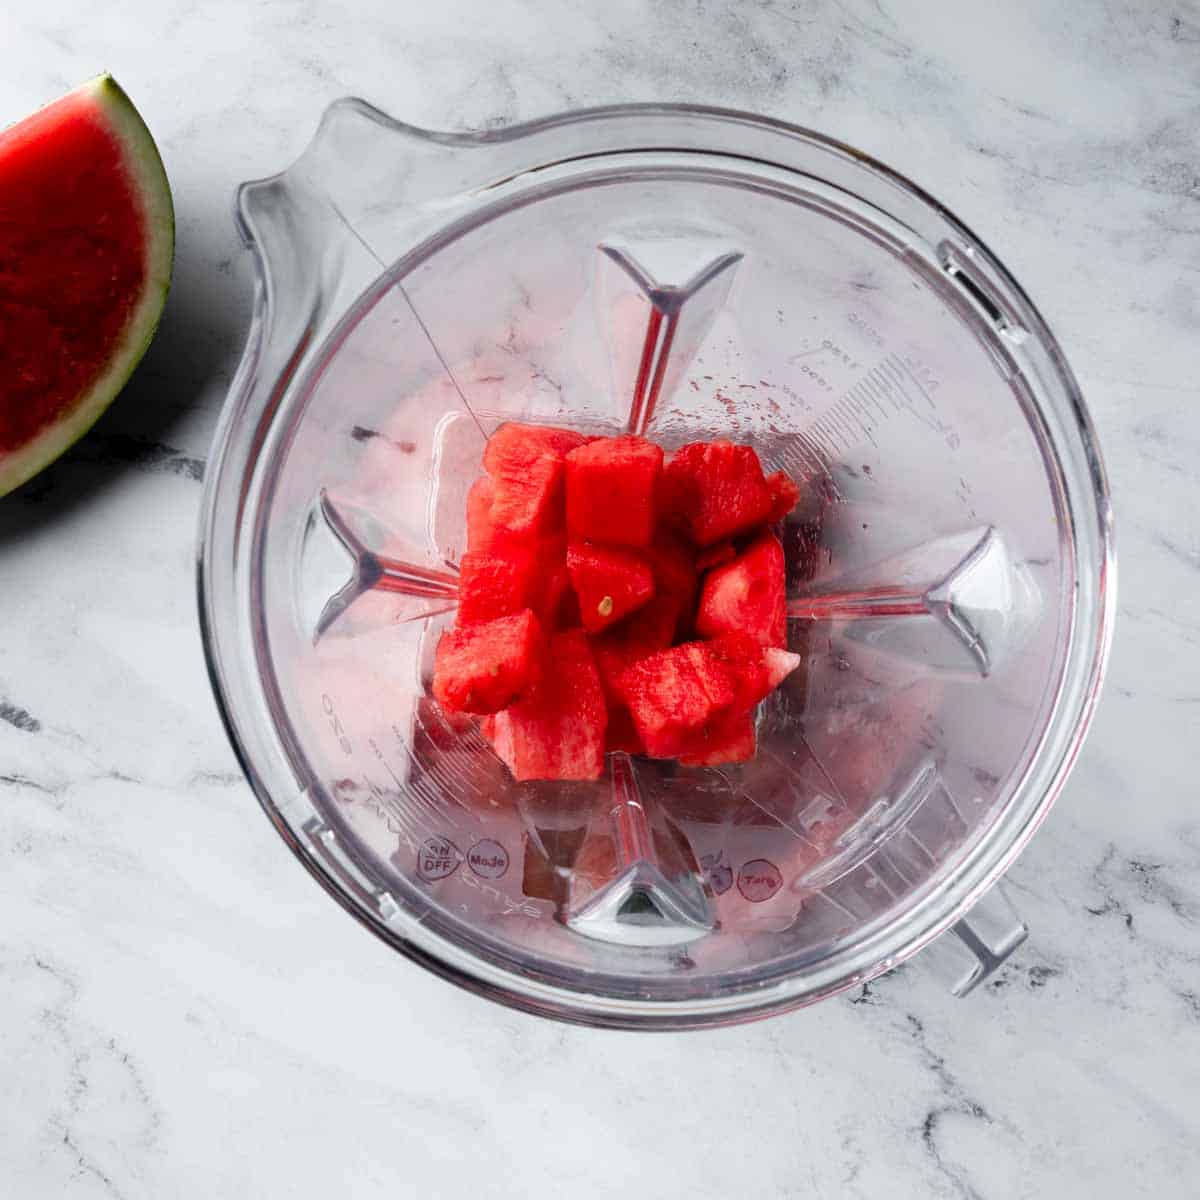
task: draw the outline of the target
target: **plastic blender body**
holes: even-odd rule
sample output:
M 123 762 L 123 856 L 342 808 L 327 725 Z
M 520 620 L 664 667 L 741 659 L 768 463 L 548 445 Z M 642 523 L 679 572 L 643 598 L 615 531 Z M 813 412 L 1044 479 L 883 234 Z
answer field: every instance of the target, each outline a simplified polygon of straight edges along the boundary
M 806 1002 L 884 970 L 962 917 L 1024 844 L 1063 780 L 1096 695 L 1111 622 L 1112 568 L 1106 486 L 1074 381 L 1036 311 L 975 238 L 904 181 L 832 142 L 736 114 L 677 109 L 602 110 L 474 139 L 412 132 L 354 103 L 333 107 L 309 152 L 283 176 L 243 189 L 240 213 L 263 275 L 256 325 L 218 437 L 206 508 L 201 595 L 210 663 L 235 745 L 274 823 L 321 881 L 376 932 L 434 969 L 497 998 L 552 1015 L 607 1024 L 681 1026 L 734 1020 Z M 745 765 L 702 770 L 614 754 L 597 783 L 515 783 L 469 719 L 448 717 L 428 695 L 434 645 L 453 615 L 467 495 L 487 436 L 506 419 L 647 435 L 668 447 L 719 436 L 754 445 L 768 469 L 787 469 L 806 494 L 786 524 L 790 645 L 805 663 L 763 707 L 756 757 Z M 1019 937 L 1019 922 L 1003 916 L 969 930 L 962 988 Z

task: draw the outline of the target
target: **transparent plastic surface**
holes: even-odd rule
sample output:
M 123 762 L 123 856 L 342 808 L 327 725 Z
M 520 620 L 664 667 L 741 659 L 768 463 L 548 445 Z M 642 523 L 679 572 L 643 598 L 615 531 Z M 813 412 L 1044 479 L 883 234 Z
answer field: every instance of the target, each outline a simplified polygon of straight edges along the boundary
M 1071 765 L 1099 685 L 1111 625 L 1113 573 L 1106 485 L 1080 396 L 1051 336 L 1015 283 L 966 230 L 901 178 L 818 136 L 730 112 L 662 108 L 600 110 L 475 138 L 422 133 L 350 101 L 331 109 L 314 144 L 285 175 L 242 189 L 239 216 L 261 272 L 256 320 L 211 458 L 202 546 L 201 603 L 210 666 L 231 734 L 268 813 L 318 879 L 382 937 L 454 980 L 537 1012 L 605 1024 L 677 1027 L 741 1019 L 813 1000 L 884 970 L 962 918 L 1028 839 Z M 764 706 L 756 758 L 741 766 L 697 770 L 615 753 L 596 784 L 515 783 L 469 719 L 445 715 L 428 693 L 434 645 L 454 613 L 466 498 L 487 436 L 505 419 L 647 435 L 668 447 L 721 435 L 754 445 L 768 469 L 784 468 L 805 487 L 785 526 L 790 643 L 805 663 Z M 1020 937 L 995 930 L 988 954 Z

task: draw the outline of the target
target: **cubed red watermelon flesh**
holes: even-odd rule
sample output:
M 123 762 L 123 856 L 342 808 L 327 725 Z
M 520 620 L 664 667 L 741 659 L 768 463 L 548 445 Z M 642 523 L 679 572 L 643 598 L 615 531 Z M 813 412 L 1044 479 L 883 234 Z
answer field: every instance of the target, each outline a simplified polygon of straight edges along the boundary
M 612 699 L 621 699 L 620 680 L 626 670 L 650 655 L 671 645 L 678 619 L 678 607 L 674 596 L 661 594 L 656 596 L 619 626 L 593 638 L 592 645 L 606 694 Z
M 484 451 L 483 464 L 494 485 L 490 517 L 497 527 L 518 534 L 545 535 L 561 531 L 563 523 L 563 459 L 569 451 L 585 443 L 585 437 L 573 431 L 510 422 L 499 427 L 488 441 Z
M 440 646 L 434 691 L 449 712 L 470 705 L 483 714 L 480 727 L 517 779 L 595 779 L 605 752 L 645 753 L 695 767 L 741 763 L 755 754 L 755 708 L 801 661 L 783 648 L 786 631 L 783 548 L 765 526 L 792 507 L 800 491 L 782 471 L 766 481 L 753 449 L 721 442 L 683 447 L 664 475 L 659 448 L 637 437 L 587 439 L 568 431 L 508 425 L 496 432 L 484 456 L 489 472 L 467 495 L 468 552 L 461 563 L 459 629 Z M 537 658 L 528 640 L 532 622 L 549 639 L 541 677 L 529 664 Z M 598 531 L 603 542 L 576 536 L 576 530 Z M 684 641 L 694 628 L 706 641 Z M 695 592 L 702 571 L 703 587 L 698 607 Z M 564 525 L 571 536 L 545 533 Z
M 490 476 L 484 475 L 477 479 L 468 491 L 466 505 L 467 549 L 471 551 L 490 550 L 502 536 L 492 516 L 492 504 L 496 486 Z
M 678 645 L 651 655 L 626 670 L 620 678 L 621 691 L 648 754 L 657 757 L 672 757 L 717 716 L 735 707 L 740 708 L 744 684 L 739 674 L 742 662 L 703 641 Z
M 750 447 L 719 440 L 709 443 L 694 443 L 680 447 L 663 471 L 662 505 L 666 514 L 687 529 L 696 544 L 702 547 L 750 530 L 764 522 L 771 507 L 771 497 L 756 452 Z
M 801 489 L 784 471 L 777 471 L 765 479 L 771 501 L 771 505 L 765 520 L 772 524 L 784 520 L 795 508 L 801 497 Z
M 623 704 L 615 704 L 609 703 L 605 738 L 605 752 L 622 752 L 630 754 L 644 754 L 645 749 L 629 711 Z
M 457 623 L 461 626 L 490 621 L 534 607 L 534 600 L 542 573 L 536 547 L 513 545 L 486 551 L 470 551 L 462 556 L 459 567 Z
M 696 558 L 696 567 L 698 571 L 704 571 L 732 560 L 736 557 L 737 551 L 733 542 L 727 540 L 715 544 L 699 553 Z
M 696 621 L 696 630 L 706 636 L 715 636 L 726 632 L 741 631 L 750 635 L 762 646 L 786 647 L 786 615 L 784 555 L 781 544 L 773 534 L 764 533 L 733 561 L 710 571 L 704 580 Z
M 559 628 L 567 615 L 571 589 L 565 561 L 565 543 L 561 537 L 519 539 L 503 536 L 493 538 L 490 549 L 465 553 L 459 564 L 457 624 L 467 625 L 515 614 L 529 607 L 548 629 Z
M 561 531 L 563 514 L 562 496 L 563 460 L 554 454 L 548 453 L 539 456 L 522 468 L 520 474 L 505 474 L 494 477 L 494 489 L 491 507 L 491 518 L 495 525 L 514 534 L 546 535 Z
M 507 476 L 517 478 L 547 453 L 561 460 L 571 451 L 586 443 L 588 439 L 575 431 L 551 427 L 508 422 L 496 429 L 488 440 L 483 453 L 483 465 L 486 472 L 497 479 Z
M 440 639 L 436 651 L 433 684 L 434 695 L 448 711 L 481 714 L 495 713 L 510 704 L 541 677 L 545 639 L 539 622 L 531 610 L 525 609 L 519 614 L 461 628 L 447 630 Z
M 683 766 L 698 767 L 712 767 L 749 761 L 756 754 L 756 733 L 753 712 L 739 710 L 722 714 L 691 738 L 679 751 L 678 760 Z
M 493 747 L 517 780 L 583 780 L 599 778 L 603 769 L 607 712 L 598 674 L 586 636 L 577 629 L 553 635 L 549 641 L 547 667 L 540 681 L 518 701 L 495 715 L 490 726 Z
M 577 599 L 584 629 L 592 633 L 599 632 L 635 611 L 654 595 L 655 585 L 650 568 L 642 558 L 630 551 L 600 546 L 584 542 L 571 542 L 567 550 L 567 568 Z
M 112 78 L 104 74 L 0 133 L 0 495 L 6 494 L 44 467 L 87 431 L 120 390 L 145 351 L 161 314 L 170 280 L 175 226 L 169 188 L 154 142 L 132 103 Z
M 696 644 L 704 647 L 704 655 L 722 669 L 725 678 L 733 681 L 735 692 L 730 707 L 746 711 L 756 705 L 769 694 L 772 689 L 769 683 L 763 648 L 750 635 L 736 630 Z
M 566 517 L 570 538 L 637 548 L 648 545 L 654 533 L 658 485 L 664 456 L 661 447 L 635 435 L 612 438 L 600 438 L 573 450 L 566 456 Z
M 622 694 L 647 753 L 654 757 L 673 757 L 686 745 L 689 738 L 715 716 L 722 706 L 715 704 L 708 690 L 697 675 L 686 644 L 661 651 L 633 665 L 621 676 Z
M 678 610 L 678 617 L 672 640 L 685 639 L 691 635 L 692 615 L 695 605 L 698 577 L 696 567 L 690 550 L 680 539 L 668 531 L 660 530 L 645 553 L 651 565 L 655 581 L 656 593 L 673 598 Z

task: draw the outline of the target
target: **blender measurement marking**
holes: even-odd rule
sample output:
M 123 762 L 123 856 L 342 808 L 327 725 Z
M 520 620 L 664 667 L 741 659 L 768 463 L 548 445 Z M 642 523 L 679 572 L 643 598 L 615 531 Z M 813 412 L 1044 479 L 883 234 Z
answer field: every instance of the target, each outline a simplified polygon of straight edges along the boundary
M 877 446 L 874 431 L 880 422 L 889 419 L 894 414 L 907 414 L 932 431 L 943 436 L 952 449 L 958 447 L 958 434 L 936 416 L 937 406 L 932 394 L 941 384 L 929 368 L 919 360 L 892 352 L 888 354 L 847 391 L 808 428 L 807 435 L 833 457 L 846 453 L 865 440 Z M 823 343 L 821 348 L 837 355 L 837 348 Z
M 362 779 L 368 794 L 367 798 L 364 802 L 384 823 L 388 830 L 404 842 L 415 852 L 417 844 L 414 838 L 418 831 L 412 826 L 406 814 L 397 808 L 384 791 L 363 772 Z
M 352 752 L 352 745 L 338 716 L 332 699 L 328 693 L 323 693 L 321 699 L 322 708 L 326 715 L 332 730 L 343 752 L 349 756 Z

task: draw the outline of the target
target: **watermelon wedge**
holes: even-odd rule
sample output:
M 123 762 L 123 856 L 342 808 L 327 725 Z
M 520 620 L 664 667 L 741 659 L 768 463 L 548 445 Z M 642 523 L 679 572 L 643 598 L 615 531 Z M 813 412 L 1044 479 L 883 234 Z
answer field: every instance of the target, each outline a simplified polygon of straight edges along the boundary
M 174 243 L 174 216 L 168 182 L 153 139 L 131 101 L 111 77 L 103 74 L 0 133 L 0 496 L 10 492 L 56 458 L 89 429 L 122 388 L 145 351 L 158 324 L 170 282 Z

